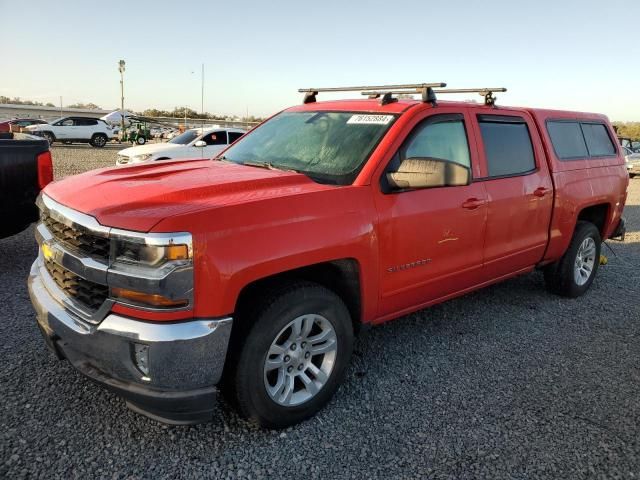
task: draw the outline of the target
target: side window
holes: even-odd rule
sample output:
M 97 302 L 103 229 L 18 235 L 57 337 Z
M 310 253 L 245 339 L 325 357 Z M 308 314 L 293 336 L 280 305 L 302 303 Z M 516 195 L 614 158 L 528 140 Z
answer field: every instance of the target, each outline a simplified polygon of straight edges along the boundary
M 616 150 L 614 145 L 610 138 L 605 125 L 598 123 L 582 123 L 582 128 L 590 156 L 594 157 L 603 156 L 610 156 L 616 154 Z
M 587 146 L 579 123 L 567 121 L 551 121 L 547 123 L 547 130 L 551 139 L 552 144 L 556 154 L 559 159 L 571 159 L 584 158 L 588 157 Z
M 230 144 L 235 142 L 238 139 L 244 135 L 244 133 L 240 132 L 228 132 L 229 142 Z
M 66 119 L 59 124 L 62 126 L 73 126 L 74 124 L 74 123 L 73 119 Z
M 480 115 L 479 122 L 486 157 L 489 177 L 497 177 L 517 175 L 533 171 L 536 167 L 533 148 L 527 125 L 521 117 L 502 116 Z
M 216 145 L 223 145 L 227 144 L 227 137 L 226 132 L 222 131 L 217 131 L 206 135 L 202 140 L 206 141 L 207 146 Z
M 466 133 L 462 118 L 448 118 L 439 119 L 435 117 L 428 119 L 413 132 L 401 148 L 399 162 L 408 158 L 427 157 L 448 160 L 471 168 L 470 156 Z

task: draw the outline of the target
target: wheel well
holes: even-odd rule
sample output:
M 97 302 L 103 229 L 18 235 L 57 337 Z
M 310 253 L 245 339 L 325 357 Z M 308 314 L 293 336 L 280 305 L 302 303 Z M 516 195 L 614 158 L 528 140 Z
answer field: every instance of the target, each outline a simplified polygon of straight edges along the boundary
M 287 284 L 297 281 L 304 280 L 319 284 L 332 291 L 341 297 L 348 309 L 353 323 L 354 332 L 358 332 L 361 325 L 361 316 L 360 272 L 357 261 L 353 259 L 341 259 L 338 260 L 311 265 L 280 273 L 252 282 L 242 289 L 237 299 L 235 311 L 240 313 L 257 304 L 260 298 Z
M 45 131 L 47 130 L 43 131 L 43 135 L 46 134 L 47 134 L 51 135 L 54 139 L 56 138 L 55 134 L 51 131 Z
M 579 214 L 577 220 L 580 221 L 587 221 L 595 225 L 598 229 L 602 237 L 604 238 L 605 231 L 604 231 L 607 219 L 608 218 L 609 206 L 608 204 L 600 204 L 584 208 Z

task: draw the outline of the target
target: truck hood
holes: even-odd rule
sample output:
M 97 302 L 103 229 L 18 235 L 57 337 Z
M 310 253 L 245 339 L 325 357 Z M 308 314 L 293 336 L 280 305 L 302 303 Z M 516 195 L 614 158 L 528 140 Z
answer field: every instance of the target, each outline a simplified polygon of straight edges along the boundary
M 240 165 L 220 161 L 203 160 L 199 161 L 177 161 L 136 165 L 128 167 L 96 170 L 67 178 L 49 185 L 43 192 L 63 205 L 96 218 L 102 225 L 143 232 L 148 232 L 160 221 L 169 217 L 206 209 L 215 209 L 230 205 L 335 188 L 329 185 L 318 184 L 302 174 Z M 189 231 L 189 226 L 185 225 L 184 230 Z

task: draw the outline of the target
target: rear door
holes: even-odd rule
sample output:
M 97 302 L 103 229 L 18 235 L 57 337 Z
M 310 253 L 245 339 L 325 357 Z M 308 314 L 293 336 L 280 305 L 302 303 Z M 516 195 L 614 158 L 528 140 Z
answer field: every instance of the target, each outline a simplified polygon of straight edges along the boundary
M 380 280 L 381 293 L 379 316 L 382 320 L 426 305 L 438 299 L 480 283 L 482 268 L 483 244 L 486 214 L 484 182 L 464 186 L 444 187 L 388 192 L 383 191 L 375 197 L 379 216 Z M 471 168 L 475 176 L 480 173 L 473 135 L 465 109 L 440 106 L 436 109 L 429 110 L 417 122 L 389 163 L 387 170 L 404 159 L 416 157 L 434 157 L 453 161 Z
M 477 132 L 478 148 L 486 177 L 477 180 L 483 183 L 486 191 L 488 204 L 484 254 L 484 280 L 492 280 L 533 266 L 542 259 L 547 245 L 553 199 L 553 187 L 541 142 L 533 121 L 526 112 L 502 111 L 498 109 L 475 109 L 474 126 Z

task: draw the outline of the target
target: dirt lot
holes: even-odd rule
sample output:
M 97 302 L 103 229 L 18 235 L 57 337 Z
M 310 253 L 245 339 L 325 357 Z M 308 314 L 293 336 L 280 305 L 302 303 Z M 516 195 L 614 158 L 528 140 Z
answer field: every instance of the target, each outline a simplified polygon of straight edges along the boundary
M 117 397 L 83 378 L 65 362 L 58 362 L 47 350 L 36 327 L 26 288 L 26 277 L 37 250 L 32 229 L 0 242 L 0 332 L 3 366 L 0 370 L 0 476 L 7 478 L 143 478 L 207 477 L 212 478 L 517 478 L 639 478 L 640 469 L 640 179 L 632 180 L 626 213 L 630 233 L 624 243 L 610 242 L 615 255 L 605 247 L 610 263 L 601 269 L 591 291 L 581 299 L 567 300 L 545 293 L 540 273 L 529 274 L 379 327 L 361 336 L 345 383 L 329 406 L 308 422 L 282 432 L 260 431 L 247 424 L 223 403 L 212 422 L 192 427 L 168 427 L 130 412 Z M 115 163 L 116 149 L 73 147 L 54 147 L 55 170 L 57 177 Z

